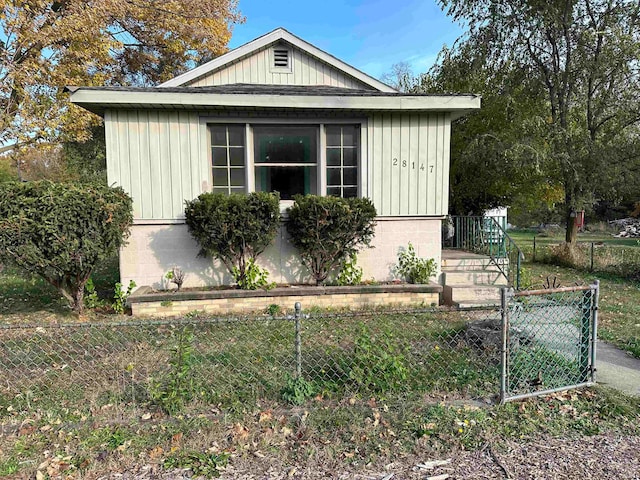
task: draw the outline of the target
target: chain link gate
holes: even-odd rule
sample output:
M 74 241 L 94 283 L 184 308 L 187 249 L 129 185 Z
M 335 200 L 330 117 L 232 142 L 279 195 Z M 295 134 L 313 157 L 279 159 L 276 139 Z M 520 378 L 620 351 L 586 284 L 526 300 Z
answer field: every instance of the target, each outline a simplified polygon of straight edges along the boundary
M 500 398 L 502 403 L 509 401 L 548 394 L 577 387 L 590 386 L 595 383 L 595 371 L 599 280 L 592 285 L 517 292 L 504 288 L 501 295 L 502 335 L 502 368 Z

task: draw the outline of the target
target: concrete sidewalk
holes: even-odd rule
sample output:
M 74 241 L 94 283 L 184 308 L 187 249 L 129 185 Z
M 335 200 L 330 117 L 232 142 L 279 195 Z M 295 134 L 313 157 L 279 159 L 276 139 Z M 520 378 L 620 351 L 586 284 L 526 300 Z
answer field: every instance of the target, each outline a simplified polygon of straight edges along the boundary
M 637 359 L 612 345 L 598 340 L 596 358 L 596 379 L 597 383 L 617 389 L 633 395 L 640 396 L 640 359 Z

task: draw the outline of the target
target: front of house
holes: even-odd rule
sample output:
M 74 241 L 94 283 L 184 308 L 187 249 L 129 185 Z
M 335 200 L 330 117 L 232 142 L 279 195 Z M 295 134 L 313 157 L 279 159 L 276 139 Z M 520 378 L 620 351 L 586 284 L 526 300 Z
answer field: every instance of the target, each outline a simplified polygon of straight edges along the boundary
M 297 194 L 309 194 L 369 197 L 377 208 L 378 218 L 373 248 L 363 250 L 357 258 L 365 279 L 391 280 L 399 249 L 412 243 L 420 256 L 441 261 L 441 221 L 448 212 L 450 127 L 453 119 L 480 107 L 480 98 L 473 95 L 409 95 L 400 93 L 282 29 L 278 29 L 155 88 L 104 87 L 71 87 L 71 101 L 104 117 L 106 131 L 108 183 L 121 186 L 134 198 L 134 222 L 129 243 L 120 254 L 121 281 L 161 288 L 166 271 L 177 265 L 186 272 L 185 286 L 215 285 L 232 282 L 225 269 L 210 259 L 197 257 L 199 248 L 188 232 L 184 220 L 184 202 L 205 192 L 238 193 L 257 191 L 279 191 L 283 211 Z M 270 272 L 270 280 L 280 283 L 308 283 L 309 273 L 302 267 L 283 227 L 274 244 L 258 260 Z

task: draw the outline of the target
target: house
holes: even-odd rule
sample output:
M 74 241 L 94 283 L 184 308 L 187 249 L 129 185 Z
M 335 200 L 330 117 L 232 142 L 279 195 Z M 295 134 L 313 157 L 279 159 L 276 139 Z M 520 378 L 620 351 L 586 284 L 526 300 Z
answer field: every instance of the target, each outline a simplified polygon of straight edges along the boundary
M 477 95 L 417 95 L 401 93 L 281 28 L 271 32 L 156 87 L 142 88 L 116 87 L 70 87 L 72 102 L 105 118 L 108 182 L 122 187 L 134 198 L 134 221 L 128 245 L 121 250 L 120 269 L 123 284 L 133 280 L 139 285 L 162 286 L 164 274 L 175 265 L 187 272 L 185 286 L 220 284 L 232 281 L 224 269 L 211 260 L 197 257 L 199 248 L 191 238 L 184 223 L 184 202 L 204 192 L 240 193 L 255 191 L 280 191 L 283 211 L 296 193 L 369 197 L 377 207 L 378 219 L 373 249 L 363 250 L 357 258 L 366 279 L 391 280 L 399 248 L 412 243 L 420 256 L 441 260 L 441 221 L 448 211 L 450 127 L 453 120 L 481 106 Z M 259 260 L 270 272 L 270 280 L 282 283 L 301 283 L 309 280 L 283 228 L 274 243 Z

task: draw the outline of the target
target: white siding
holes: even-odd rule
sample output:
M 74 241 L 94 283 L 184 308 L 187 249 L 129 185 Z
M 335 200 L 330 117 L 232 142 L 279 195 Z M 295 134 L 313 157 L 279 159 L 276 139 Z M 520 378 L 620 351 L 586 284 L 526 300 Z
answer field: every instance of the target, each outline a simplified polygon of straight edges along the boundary
M 256 84 L 295 85 L 323 85 L 347 88 L 373 90 L 372 87 L 350 76 L 330 65 L 294 47 L 290 47 L 292 65 L 290 74 L 272 70 L 271 47 L 267 47 L 217 71 L 212 72 L 185 85 L 190 87 L 224 85 L 237 83 Z
M 139 219 L 164 220 L 173 220 L 183 218 L 184 204 L 185 199 L 192 199 L 209 188 L 209 178 L 208 159 L 201 156 L 201 142 L 206 141 L 201 134 L 198 114 L 190 112 L 160 112 L 149 110 L 138 111 L 108 111 L 105 115 L 106 136 L 108 164 L 107 169 L 109 184 L 121 185 L 134 199 L 134 218 Z
M 380 216 L 407 216 L 420 215 L 441 216 L 447 214 L 448 206 L 450 115 L 443 113 L 431 114 L 375 114 L 370 117 L 368 124 L 368 159 L 369 177 L 368 196 L 372 199 Z

